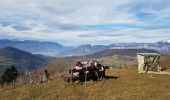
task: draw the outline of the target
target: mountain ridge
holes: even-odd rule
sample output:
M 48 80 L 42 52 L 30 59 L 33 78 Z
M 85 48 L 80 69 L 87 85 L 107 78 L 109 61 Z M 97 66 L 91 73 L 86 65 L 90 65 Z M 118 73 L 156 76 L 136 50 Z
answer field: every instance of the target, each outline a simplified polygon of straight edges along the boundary
M 1 39 L 0 42 L 0 48 L 9 47 L 9 46 L 12 47 L 18 48 L 18 49 L 33 53 L 34 54 L 39 54 L 43 55 L 59 57 L 74 56 L 81 56 L 91 54 L 105 50 L 110 49 L 142 49 L 142 48 L 155 50 L 163 54 L 170 54 L 170 43 L 166 42 L 147 43 L 116 43 L 108 45 L 95 45 L 87 44 L 76 46 L 64 46 L 56 42 L 45 42 L 41 41 L 23 40 L 15 40 Z
M 43 57 L 39 55 L 35 55 L 25 51 L 23 51 L 13 47 L 7 47 L 0 49 L 0 72 L 3 72 L 5 68 L 12 65 L 16 66 L 19 71 L 21 72 L 25 70 L 32 70 L 37 69 L 37 68 L 46 64 L 47 64 L 47 63 L 49 59 L 48 57 L 44 57 L 43 55 Z

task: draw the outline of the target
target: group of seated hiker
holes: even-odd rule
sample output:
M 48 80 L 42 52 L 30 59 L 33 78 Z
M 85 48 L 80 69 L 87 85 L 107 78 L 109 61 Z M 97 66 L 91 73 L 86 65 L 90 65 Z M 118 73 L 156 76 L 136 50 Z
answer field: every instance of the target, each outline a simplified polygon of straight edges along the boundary
M 82 82 L 91 80 L 95 81 L 102 80 L 105 76 L 105 69 L 109 68 L 107 67 L 106 67 L 98 63 L 97 61 L 92 60 L 88 62 L 83 62 L 77 61 L 74 68 L 69 70 L 70 77 L 66 80 L 64 80 L 69 82 L 70 80 L 74 82 L 74 81 L 78 81 Z

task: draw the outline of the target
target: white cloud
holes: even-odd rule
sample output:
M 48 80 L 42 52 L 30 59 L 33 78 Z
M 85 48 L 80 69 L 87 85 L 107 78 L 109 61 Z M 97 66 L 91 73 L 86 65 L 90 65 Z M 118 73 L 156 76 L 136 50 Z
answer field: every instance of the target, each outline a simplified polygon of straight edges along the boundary
M 6 38 L 29 39 L 51 41 L 57 41 L 66 45 L 75 45 L 88 43 L 97 44 L 110 44 L 114 42 L 154 42 L 158 40 L 165 39 L 170 36 L 170 24 L 169 26 L 170 18 L 170 2 L 166 0 L 145 0 L 141 1 L 131 0 L 95 0 L 52 0 L 48 1 L 40 0 L 1 0 L 0 9 L 0 38 Z M 149 38 L 154 37 L 153 40 Z M 27 29 L 26 27 L 31 27 Z M 24 30 L 25 27 L 27 30 Z M 16 27 L 12 26 L 18 26 Z

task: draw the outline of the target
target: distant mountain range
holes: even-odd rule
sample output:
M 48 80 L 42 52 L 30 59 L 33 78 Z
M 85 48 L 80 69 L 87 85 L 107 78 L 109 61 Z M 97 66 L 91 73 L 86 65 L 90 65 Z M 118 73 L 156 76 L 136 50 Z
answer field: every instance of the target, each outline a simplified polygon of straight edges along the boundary
M 163 54 L 170 54 L 170 40 L 167 40 L 154 43 L 116 43 L 109 45 L 92 45 L 88 44 L 72 47 L 74 46 L 63 46 L 60 44 L 56 42 L 42 42 L 38 41 L 24 40 L 23 41 L 19 40 L 15 40 L 1 39 L 0 42 L 0 48 L 9 47 L 14 47 L 19 49 L 22 50 L 33 53 L 34 54 L 40 54 L 45 55 L 58 57 L 73 56 L 77 56 L 86 55 L 94 53 L 105 50 L 112 49 L 140 49 L 142 48 L 155 50 Z
M 20 41 L 22 40 L 13 40 L 3 39 L 1 40 L 0 41 L 0 48 L 8 47 L 12 47 L 17 48 L 21 50 L 22 50 L 36 54 L 52 55 L 58 55 L 60 51 L 63 51 L 63 47 L 65 49 L 63 46 L 55 42 L 44 42 L 38 41 L 24 40 Z
M 10 66 L 13 65 L 20 71 L 29 70 L 33 70 L 38 68 L 38 67 L 46 65 L 47 63 L 50 59 L 50 58 L 40 55 L 35 55 L 28 52 L 24 51 L 11 47 L 7 47 L 0 49 L 0 72 L 2 72 L 6 69 L 5 68 Z
M 38 41 L 24 40 L 23 41 L 19 40 L 15 40 L 1 39 L 0 42 L 0 48 L 8 47 L 12 47 L 17 48 L 21 50 L 22 50 L 33 53 L 34 54 L 40 54 L 50 56 L 62 57 L 67 56 L 73 56 L 78 55 L 76 56 L 83 55 L 91 54 L 93 53 L 104 50 L 109 49 L 109 47 L 108 46 L 98 45 L 93 46 L 88 44 L 84 45 L 76 46 L 78 47 L 68 46 L 63 46 L 59 44 L 56 42 L 42 42 Z

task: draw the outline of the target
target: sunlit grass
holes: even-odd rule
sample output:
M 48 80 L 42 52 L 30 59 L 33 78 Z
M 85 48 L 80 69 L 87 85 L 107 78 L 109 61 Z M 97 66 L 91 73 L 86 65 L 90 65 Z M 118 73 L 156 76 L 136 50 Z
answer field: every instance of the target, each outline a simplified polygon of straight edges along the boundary
M 57 78 L 52 81 L 50 81 L 46 83 L 29 85 L 25 85 L 13 88 L 11 87 L 1 88 L 0 91 L 0 99 L 5 100 L 16 100 L 14 99 L 23 100 L 28 100 L 32 99 L 39 100 L 169 100 L 170 98 L 170 76 L 168 75 L 140 74 L 137 73 L 137 68 L 132 67 L 132 68 L 115 69 L 109 70 L 108 70 L 106 75 L 120 77 L 116 79 L 109 79 L 98 82 L 93 82 L 91 81 L 86 84 L 76 84 L 72 85 L 63 81 L 61 78 Z

